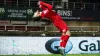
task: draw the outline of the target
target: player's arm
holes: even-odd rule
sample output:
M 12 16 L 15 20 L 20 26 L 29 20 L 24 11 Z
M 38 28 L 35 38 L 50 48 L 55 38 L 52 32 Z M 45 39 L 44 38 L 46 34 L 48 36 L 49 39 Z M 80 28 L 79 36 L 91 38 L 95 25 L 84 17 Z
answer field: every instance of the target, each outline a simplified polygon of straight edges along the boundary
M 44 10 L 47 9 L 47 8 L 41 5 L 39 5 L 39 9 L 40 8 Z
M 52 10 L 53 6 L 52 8 L 52 4 L 51 6 L 50 4 L 40 1 L 39 0 L 38 5 L 42 5 L 40 6 L 45 7 L 49 9 L 50 10 Z

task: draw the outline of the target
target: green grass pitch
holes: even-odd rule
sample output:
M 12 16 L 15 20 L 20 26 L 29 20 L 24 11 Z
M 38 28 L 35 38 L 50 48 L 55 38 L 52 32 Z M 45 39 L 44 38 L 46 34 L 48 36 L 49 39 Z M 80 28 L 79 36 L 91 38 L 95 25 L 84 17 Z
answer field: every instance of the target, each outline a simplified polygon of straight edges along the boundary
M 59 54 L 32 54 L 30 55 L 0 55 L 1 56 L 62 56 Z M 65 56 L 100 56 L 100 54 L 68 54 Z

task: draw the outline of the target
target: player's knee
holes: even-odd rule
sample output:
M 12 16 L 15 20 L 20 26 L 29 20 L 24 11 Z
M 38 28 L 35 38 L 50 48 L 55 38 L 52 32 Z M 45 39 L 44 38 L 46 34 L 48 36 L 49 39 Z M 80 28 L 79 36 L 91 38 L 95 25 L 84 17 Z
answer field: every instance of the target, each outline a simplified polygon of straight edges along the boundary
M 62 33 L 62 35 L 66 35 L 71 36 L 71 34 L 69 30 L 65 30 L 67 31 L 63 30 Z
M 66 30 L 64 30 L 66 29 L 62 30 L 62 35 L 66 35 Z
M 71 34 L 69 30 L 67 30 L 66 33 L 66 35 L 71 36 Z

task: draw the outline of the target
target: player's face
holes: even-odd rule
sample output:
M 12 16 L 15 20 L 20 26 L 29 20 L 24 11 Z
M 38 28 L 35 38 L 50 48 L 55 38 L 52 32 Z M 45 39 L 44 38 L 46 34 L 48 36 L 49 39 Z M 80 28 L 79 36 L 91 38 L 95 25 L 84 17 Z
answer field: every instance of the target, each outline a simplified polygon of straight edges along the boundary
M 40 12 L 38 10 L 34 13 L 34 17 L 36 17 L 40 16 Z

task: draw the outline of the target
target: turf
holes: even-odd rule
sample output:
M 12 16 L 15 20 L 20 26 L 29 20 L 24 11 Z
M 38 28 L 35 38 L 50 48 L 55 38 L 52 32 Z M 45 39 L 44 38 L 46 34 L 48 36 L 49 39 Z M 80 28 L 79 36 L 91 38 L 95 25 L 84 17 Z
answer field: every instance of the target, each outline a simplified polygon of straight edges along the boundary
M 30 55 L 0 55 L 1 56 L 62 56 L 59 54 L 32 54 Z M 68 54 L 65 56 L 100 56 L 100 54 Z

